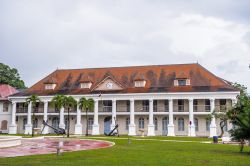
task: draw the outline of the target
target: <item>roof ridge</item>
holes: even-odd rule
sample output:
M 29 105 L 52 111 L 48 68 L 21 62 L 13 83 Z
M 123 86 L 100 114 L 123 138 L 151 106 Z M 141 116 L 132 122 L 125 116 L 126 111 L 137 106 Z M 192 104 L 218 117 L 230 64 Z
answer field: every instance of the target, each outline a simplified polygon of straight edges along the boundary
M 182 63 L 178 64 L 160 64 L 156 65 L 158 64 L 154 65 L 138 65 L 132 66 L 134 65 L 128 66 L 121 66 L 105 67 L 91 67 L 87 68 L 89 67 L 84 68 L 80 68 L 64 69 L 57 69 L 58 71 L 71 70 L 76 70 L 91 69 L 104 69 L 119 68 L 124 68 L 139 67 L 148 67 L 153 66 L 151 67 L 164 66 L 173 66 L 188 65 L 196 65 L 199 63 Z

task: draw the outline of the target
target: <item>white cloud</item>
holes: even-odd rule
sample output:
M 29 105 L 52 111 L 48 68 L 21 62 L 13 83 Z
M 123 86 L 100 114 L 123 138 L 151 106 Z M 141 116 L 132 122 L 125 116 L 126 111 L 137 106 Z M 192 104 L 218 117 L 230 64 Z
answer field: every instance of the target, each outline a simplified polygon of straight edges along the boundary
M 250 86 L 250 81 L 248 65 L 250 62 L 250 44 L 249 40 L 250 26 L 246 20 L 250 14 L 244 9 L 249 5 L 248 1 L 237 2 L 237 7 L 234 1 L 229 0 L 225 0 L 215 3 L 211 1 L 196 2 L 176 1 L 169 2 L 163 1 L 125 1 L 25 1 L 14 1 L 0 2 L 0 47 L 1 61 L 19 69 L 22 76 L 29 86 L 57 68 L 76 68 L 106 66 L 139 65 L 150 64 L 189 63 L 198 61 L 207 68 L 219 76 L 230 81 L 236 81 Z

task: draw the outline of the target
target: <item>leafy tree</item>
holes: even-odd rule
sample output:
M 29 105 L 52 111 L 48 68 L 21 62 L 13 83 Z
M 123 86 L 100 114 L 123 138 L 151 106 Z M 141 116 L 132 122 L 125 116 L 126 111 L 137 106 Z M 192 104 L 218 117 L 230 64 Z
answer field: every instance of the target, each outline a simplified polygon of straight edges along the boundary
M 237 98 L 237 102 L 235 105 L 227 114 L 230 119 L 232 124 L 233 124 L 233 128 L 229 131 L 234 141 L 235 140 L 240 142 L 240 151 L 242 152 L 244 147 L 245 141 L 245 140 L 249 140 L 250 142 L 250 98 L 247 94 L 246 87 L 239 84 L 236 84 L 238 88 L 239 88 L 241 92 L 239 96 Z
M 35 105 L 41 101 L 39 97 L 36 95 L 32 95 L 26 99 L 26 104 L 27 104 L 31 103 L 32 107 L 32 113 L 33 111 L 32 118 L 32 138 L 34 135 L 34 129 L 35 115 L 35 109 L 37 105 Z
M 9 66 L 2 63 L 0 63 L 0 83 L 3 84 L 7 84 L 11 86 L 19 89 L 23 89 L 26 88 L 23 80 L 20 79 L 20 76 L 17 69 L 9 67 Z
M 77 101 L 71 96 L 65 96 L 63 100 L 63 106 L 66 110 L 67 109 L 68 114 L 67 119 L 68 117 L 67 133 L 67 137 L 69 137 L 70 122 L 69 114 L 70 110 L 74 109 L 74 107 L 75 109 L 77 105 Z
M 79 105 L 79 110 L 80 108 L 83 112 L 85 109 L 86 121 L 86 136 L 88 136 L 88 111 L 93 111 L 94 107 L 94 100 L 91 98 L 87 99 L 84 97 L 80 98 L 80 99 L 78 103 Z

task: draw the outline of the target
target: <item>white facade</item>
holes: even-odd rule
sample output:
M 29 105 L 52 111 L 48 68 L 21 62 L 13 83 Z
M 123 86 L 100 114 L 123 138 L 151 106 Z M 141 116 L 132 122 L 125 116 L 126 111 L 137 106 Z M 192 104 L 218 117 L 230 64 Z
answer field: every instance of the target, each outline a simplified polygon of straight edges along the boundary
M 219 121 L 213 118 L 211 122 L 207 120 L 209 114 L 220 107 L 230 108 L 235 101 L 239 92 L 188 92 L 184 93 L 133 93 L 119 94 L 85 95 L 72 95 L 77 101 L 82 97 L 93 98 L 95 102 L 95 106 L 93 112 L 88 113 L 90 127 L 89 128 L 89 133 L 93 135 L 99 135 L 109 131 L 117 124 L 119 125 L 119 134 L 139 135 L 143 133 L 149 136 L 161 135 L 176 136 L 209 136 L 211 137 L 220 133 L 219 125 Z M 25 102 L 26 97 L 8 97 L 12 102 L 12 109 L 9 126 L 9 133 L 12 134 L 21 133 L 30 134 L 32 125 L 31 120 L 32 109 L 30 104 L 27 108 L 20 107 L 21 103 Z M 37 118 L 36 128 L 43 128 L 42 120 L 48 121 L 49 124 L 59 127 L 65 128 L 67 119 L 67 112 L 61 108 L 60 112 L 55 112 L 49 103 L 54 96 L 39 96 L 42 101 L 37 109 L 35 114 Z M 78 108 L 77 110 L 70 112 L 70 134 L 86 134 L 86 123 L 85 112 L 81 112 Z M 45 134 L 54 132 L 50 129 L 46 127 L 43 133 Z M 226 100 L 226 105 L 220 105 L 220 100 Z M 228 128 L 230 128 L 230 124 L 228 124 Z
M 0 101 L 0 133 L 8 133 L 9 131 L 9 127 L 11 120 L 11 110 L 12 112 L 11 106 L 12 106 L 10 102 L 6 101 Z

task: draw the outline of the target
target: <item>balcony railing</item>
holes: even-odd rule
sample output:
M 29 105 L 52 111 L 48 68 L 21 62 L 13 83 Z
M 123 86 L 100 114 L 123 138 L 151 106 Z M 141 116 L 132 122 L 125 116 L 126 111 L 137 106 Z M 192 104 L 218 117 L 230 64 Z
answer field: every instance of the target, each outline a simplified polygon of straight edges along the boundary
M 112 112 L 112 106 L 101 106 L 103 107 L 99 107 L 99 112 Z
M 169 112 L 169 107 L 161 106 L 154 106 L 154 112 Z
M 149 106 L 143 106 L 141 107 L 136 109 L 135 111 L 138 112 L 149 112 Z
M 128 106 L 118 106 L 117 108 L 117 112 L 130 112 L 130 107 Z
M 230 105 L 216 105 L 215 107 L 215 111 L 218 112 L 224 112 L 229 110 L 233 107 Z
M 22 107 L 21 108 L 17 108 L 16 111 L 16 113 L 27 113 L 28 112 L 28 108 Z
M 194 105 L 193 107 L 193 111 L 196 112 L 210 112 L 210 105 Z
M 184 110 L 184 105 L 175 105 L 174 108 L 174 112 L 189 112 Z

